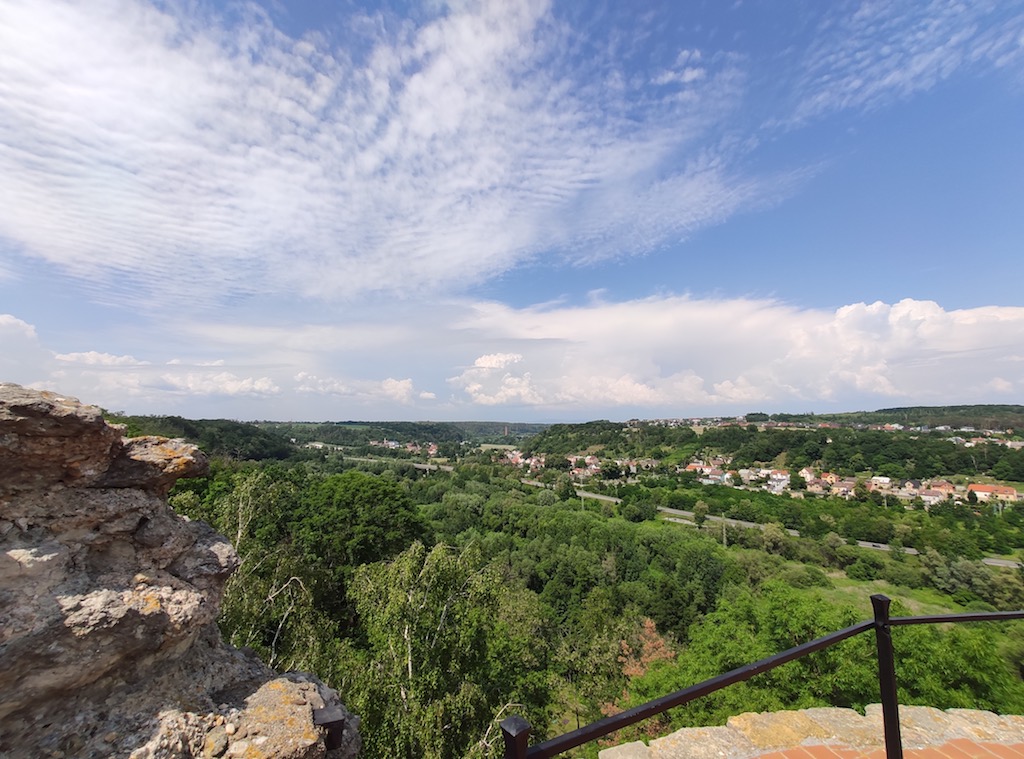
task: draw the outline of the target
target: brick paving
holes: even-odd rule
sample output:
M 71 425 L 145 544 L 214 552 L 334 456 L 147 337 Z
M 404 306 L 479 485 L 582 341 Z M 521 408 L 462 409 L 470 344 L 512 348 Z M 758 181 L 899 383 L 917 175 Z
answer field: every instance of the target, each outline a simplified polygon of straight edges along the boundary
M 886 759 L 880 705 L 870 705 L 863 716 L 850 709 L 815 708 L 798 711 L 736 715 L 724 726 L 687 728 L 651 741 L 649 745 L 639 742 L 625 744 L 600 751 L 600 759 Z M 999 716 L 988 711 L 960 709 L 943 710 L 921 706 L 900 706 L 901 735 L 904 759 L 1024 759 L 1024 716 Z

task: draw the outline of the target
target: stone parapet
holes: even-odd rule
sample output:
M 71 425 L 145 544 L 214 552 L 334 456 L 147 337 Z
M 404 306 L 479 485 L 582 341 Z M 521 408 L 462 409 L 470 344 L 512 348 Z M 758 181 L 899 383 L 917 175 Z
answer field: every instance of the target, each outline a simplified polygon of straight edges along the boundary
M 823 746 L 854 750 L 851 755 L 867 755 L 884 748 L 881 705 L 868 705 L 863 716 L 850 708 L 814 708 L 796 711 L 742 714 L 730 718 L 726 726 L 685 728 L 648 743 L 634 742 L 602 750 L 599 754 L 600 759 L 753 759 L 770 755 L 789 756 L 789 750 L 801 747 Z M 962 742 L 1014 745 L 1024 744 L 1024 717 L 998 715 L 987 711 L 963 709 L 942 710 L 927 706 L 900 706 L 901 733 L 904 749 L 911 750 Z

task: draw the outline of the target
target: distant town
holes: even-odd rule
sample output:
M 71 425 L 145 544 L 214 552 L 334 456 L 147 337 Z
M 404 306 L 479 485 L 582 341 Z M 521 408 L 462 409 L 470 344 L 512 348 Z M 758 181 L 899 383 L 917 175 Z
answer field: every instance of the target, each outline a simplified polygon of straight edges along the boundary
M 672 467 L 674 474 L 690 474 L 701 484 L 755 490 L 801 498 L 806 495 L 835 497 L 850 500 L 871 493 L 905 502 L 908 508 L 918 504 L 926 509 L 947 500 L 957 503 L 1012 503 L 1024 500 L 1024 493 L 1009 485 L 969 480 L 963 477 L 927 478 L 896 478 L 864 471 L 852 476 L 805 466 L 794 472 L 784 468 L 758 467 L 732 467 L 731 456 L 696 456 Z M 701 417 L 697 418 L 632 419 L 622 425 L 624 433 L 645 427 L 688 428 L 700 433 L 713 429 L 753 425 L 761 432 L 769 430 L 852 430 L 927 435 L 966 449 L 982 446 L 1000 446 L 1010 450 L 1024 450 L 1024 440 L 1017 436 L 1014 429 L 977 429 L 973 426 L 929 425 L 905 426 L 899 423 L 842 423 L 834 421 L 751 419 L 747 417 Z M 559 461 L 554 468 L 567 471 L 575 483 L 582 484 L 593 478 L 602 477 L 611 463 L 625 480 L 664 468 L 663 462 L 655 458 L 608 458 L 592 453 L 566 454 L 567 467 Z M 552 455 L 536 453 L 531 455 L 513 446 L 492 446 L 494 461 L 521 468 L 533 476 L 552 467 Z M 414 456 L 438 457 L 439 445 L 433 442 L 402 442 L 396 439 L 369 440 L 369 446 Z M 313 442 L 305 444 L 311 448 L 324 448 L 326 443 Z

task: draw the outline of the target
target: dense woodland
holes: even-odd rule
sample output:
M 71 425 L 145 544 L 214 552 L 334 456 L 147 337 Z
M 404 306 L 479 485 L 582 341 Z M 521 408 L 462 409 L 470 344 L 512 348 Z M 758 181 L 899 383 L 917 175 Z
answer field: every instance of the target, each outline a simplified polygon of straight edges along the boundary
M 524 473 L 466 437 L 449 439 L 451 471 L 425 471 L 397 458 L 366 461 L 365 438 L 348 448 L 310 451 L 290 444 L 296 429 L 283 430 L 290 455 L 244 458 L 227 454 L 247 449 L 224 422 L 210 477 L 179 482 L 170 499 L 180 512 L 207 520 L 236 544 L 243 562 L 230 583 L 220 625 L 234 644 L 251 646 L 275 667 L 310 669 L 327 680 L 362 718 L 366 755 L 386 757 L 499 756 L 501 739 L 496 723 L 511 711 L 526 715 L 540 740 L 871 616 L 866 596 L 883 591 L 896 599 L 896 613 L 1024 608 L 1024 578 L 1019 570 L 991 568 L 978 561 L 985 554 L 1011 555 L 1024 547 L 1024 507 L 954 503 L 928 510 L 881 502 L 865 493 L 859 501 L 799 498 L 700 485 L 670 464 L 703 452 L 728 453 L 736 458 L 865 471 L 874 467 L 933 468 L 944 477 L 1018 471 L 1017 451 L 977 449 L 970 464 L 940 438 L 851 430 L 762 431 L 738 426 L 704 430 L 600 423 L 551 426 L 519 444 L 552 460 L 586 451 L 603 457 L 650 456 L 659 466 L 632 478 L 606 476 L 586 486 L 621 500 L 582 499 L 559 465 L 541 473 L 549 488 L 523 483 Z M 1024 628 L 1017 622 L 900 628 L 894 632 L 901 702 L 1024 713 Z M 860 707 L 878 701 L 870 636 L 860 637 L 694 703 L 617 739 L 659 734 L 677 726 L 715 723 L 742 711 L 825 705 Z M 659 505 L 693 510 L 697 527 L 661 520 Z M 719 513 L 763 523 L 765 529 L 737 529 L 706 518 Z M 869 551 L 850 544 L 859 537 L 893 544 L 890 552 Z M 252 432 L 253 445 L 278 450 L 259 436 L 277 434 L 265 426 Z M 136 432 L 152 432 L 145 419 L 132 419 Z

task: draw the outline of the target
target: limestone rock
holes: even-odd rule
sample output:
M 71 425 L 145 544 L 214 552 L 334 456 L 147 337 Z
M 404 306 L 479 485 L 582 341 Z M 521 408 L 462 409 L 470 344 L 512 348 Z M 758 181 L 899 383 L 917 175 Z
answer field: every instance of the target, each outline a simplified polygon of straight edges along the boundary
M 190 757 L 197 756 L 354 757 L 359 750 L 358 719 L 346 711 L 333 691 L 311 676 L 279 676 L 262 663 L 222 644 L 215 623 L 227 579 L 239 562 L 233 547 L 208 526 L 174 514 L 165 497 L 177 477 L 202 475 L 207 465 L 204 455 L 187 442 L 150 437 L 123 440 L 121 428 L 107 424 L 98 409 L 56 394 L 0 383 L 0 752 L 1 756 Z M 238 730 L 230 736 L 224 727 L 229 717 Z
M 776 712 L 772 713 L 745 713 L 730 717 L 726 723 L 729 728 L 742 734 L 756 747 L 766 749 L 797 745 L 806 737 L 823 738 L 828 737 L 828 732 L 817 723 L 809 718 L 801 712 Z
M 182 441 L 150 436 L 122 440 L 116 451 L 116 455 L 98 482 L 98 486 L 116 488 L 133 487 L 153 490 L 165 494 L 178 478 L 201 476 L 208 470 L 208 460 L 195 446 Z
M 742 733 L 725 726 L 712 726 L 685 729 L 651 741 L 650 746 L 651 759 L 666 757 L 683 757 L 687 759 L 738 759 L 755 756 L 762 752 Z M 600 759 L 605 759 L 602 751 Z
M 98 407 L 82 405 L 75 399 L 48 392 L 35 391 L 3 382 L 0 386 L 0 481 L 0 497 L 7 493 L 43 488 L 58 483 L 74 486 L 86 486 L 95 482 L 104 474 L 111 460 L 111 452 L 121 439 L 121 428 L 106 424 Z

